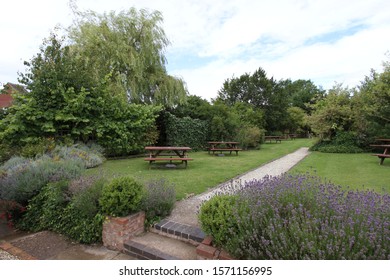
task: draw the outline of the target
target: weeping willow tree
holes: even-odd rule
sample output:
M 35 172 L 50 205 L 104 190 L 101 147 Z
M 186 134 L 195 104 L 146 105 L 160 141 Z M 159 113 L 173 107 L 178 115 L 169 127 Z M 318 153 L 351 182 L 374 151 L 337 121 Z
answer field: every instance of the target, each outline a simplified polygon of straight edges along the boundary
M 164 55 L 165 49 L 170 44 L 161 26 L 163 19 L 161 13 L 157 11 L 138 10 L 133 8 L 117 13 L 113 11 L 101 14 L 91 11 L 81 12 L 74 9 L 76 19 L 73 24 L 68 30 L 71 43 L 78 54 L 84 57 L 91 74 L 98 81 L 109 74 L 111 78 L 110 87 L 113 93 L 122 95 L 130 102 L 144 104 L 161 104 L 169 107 L 183 102 L 187 94 L 185 83 L 179 78 L 168 75 L 165 66 L 167 61 Z

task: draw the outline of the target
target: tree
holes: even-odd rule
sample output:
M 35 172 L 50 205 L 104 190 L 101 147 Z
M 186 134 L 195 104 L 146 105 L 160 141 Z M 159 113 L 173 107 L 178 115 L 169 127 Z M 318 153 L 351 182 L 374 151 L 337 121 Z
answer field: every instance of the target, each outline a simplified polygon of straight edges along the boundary
M 0 141 L 19 146 L 38 141 L 43 138 L 53 138 L 57 140 L 69 139 L 86 142 L 92 140 L 102 145 L 110 155 L 125 154 L 141 150 L 145 144 L 154 140 L 149 137 L 154 127 L 154 121 L 160 108 L 151 106 L 144 106 L 133 104 L 129 104 L 119 96 L 111 94 L 109 83 L 110 75 L 97 82 L 90 76 L 83 57 L 78 55 L 72 47 L 64 45 L 64 39 L 58 38 L 57 34 L 51 34 L 41 47 L 40 52 L 29 62 L 25 63 L 28 68 L 26 74 L 21 74 L 20 82 L 27 86 L 28 92 L 15 96 L 14 105 L 9 109 L 9 113 L 0 123 Z
M 165 68 L 166 59 L 163 52 L 169 43 L 160 25 L 163 20 L 162 15 L 158 11 L 150 12 L 143 10 L 137 11 L 134 7 L 129 10 L 118 13 L 113 12 L 100 14 L 91 11 L 85 12 L 75 12 L 78 20 L 68 29 L 70 39 L 80 56 L 88 58 L 86 63 L 90 73 L 97 82 L 111 73 L 109 87 L 112 92 L 126 97 L 130 102 L 144 104 L 162 104 L 168 107 L 184 102 L 187 92 L 185 85 L 181 79 L 168 75 Z
M 212 116 L 212 105 L 206 100 L 201 98 L 201 97 L 193 95 L 189 95 L 186 100 L 185 103 L 179 105 L 174 108 L 170 109 L 175 116 L 180 117 L 189 117 L 193 119 L 208 120 L 210 120 Z
M 285 90 L 287 84 L 283 81 L 277 82 L 273 77 L 268 78 L 265 71 L 261 68 L 260 68 L 251 75 L 246 73 L 238 78 L 227 79 L 224 83 L 222 88 L 218 93 L 217 99 L 220 100 L 229 106 L 233 106 L 235 103 L 240 102 L 251 104 L 256 109 L 264 112 L 265 126 L 266 130 L 271 131 L 284 130 L 286 127 L 286 121 L 287 115 L 286 111 L 289 105 L 289 100 L 288 91 Z
M 355 121 L 354 118 L 352 103 L 350 98 L 351 92 L 348 88 L 343 88 L 341 84 L 336 84 L 328 93 L 325 98 L 322 99 L 313 105 L 313 112 L 308 118 L 308 122 L 314 132 L 322 138 L 331 139 L 340 131 L 350 131 L 353 127 Z
M 301 133 L 305 131 L 306 122 L 305 121 L 307 115 L 303 109 L 299 107 L 290 107 L 287 109 L 288 117 L 288 128 L 291 134 L 292 133 Z
M 359 98 L 367 124 L 368 134 L 374 137 L 390 137 L 390 66 L 390 62 L 384 62 L 384 69 L 382 73 L 377 73 L 373 70 L 371 71 L 371 75 L 365 78 L 360 87 L 360 91 L 356 99 Z
M 295 81 L 287 80 L 285 82 L 285 88 L 288 93 L 290 97 L 290 105 L 293 107 L 297 107 L 302 109 L 308 114 L 310 113 L 312 108 L 311 105 L 315 103 L 319 100 L 324 96 L 325 92 L 322 88 L 318 88 L 312 81 L 299 79 Z

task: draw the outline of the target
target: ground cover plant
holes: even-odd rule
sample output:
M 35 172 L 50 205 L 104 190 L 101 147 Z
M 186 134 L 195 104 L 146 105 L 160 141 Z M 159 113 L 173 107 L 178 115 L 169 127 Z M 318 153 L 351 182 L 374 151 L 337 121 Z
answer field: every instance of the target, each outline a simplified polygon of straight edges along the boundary
M 244 259 L 390 259 L 390 194 L 382 194 L 370 191 L 350 191 L 311 175 L 285 175 L 277 177 L 270 177 L 246 183 L 233 201 L 226 193 L 221 197 L 217 196 L 204 203 L 200 210 L 200 219 L 202 227 L 206 232 L 216 238 L 214 242 L 237 258 Z M 230 219 L 219 219 L 220 213 L 226 210 L 226 204 L 221 201 L 229 199 Z M 210 217 L 214 213 L 216 219 Z

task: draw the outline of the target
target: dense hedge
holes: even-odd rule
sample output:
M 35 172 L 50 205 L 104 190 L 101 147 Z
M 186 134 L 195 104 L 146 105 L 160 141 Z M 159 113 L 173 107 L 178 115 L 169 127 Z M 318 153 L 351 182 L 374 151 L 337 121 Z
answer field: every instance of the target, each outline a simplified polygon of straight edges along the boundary
M 327 153 L 361 153 L 365 151 L 369 145 L 370 140 L 365 137 L 360 136 L 354 132 L 341 132 L 340 130 L 332 140 L 321 140 L 309 149 L 309 150 L 322 152 Z
M 190 147 L 195 150 L 199 150 L 204 148 L 208 137 L 209 127 L 207 121 L 205 121 L 188 117 L 179 118 L 169 113 L 165 113 L 165 117 L 167 144 L 174 146 L 186 146 Z

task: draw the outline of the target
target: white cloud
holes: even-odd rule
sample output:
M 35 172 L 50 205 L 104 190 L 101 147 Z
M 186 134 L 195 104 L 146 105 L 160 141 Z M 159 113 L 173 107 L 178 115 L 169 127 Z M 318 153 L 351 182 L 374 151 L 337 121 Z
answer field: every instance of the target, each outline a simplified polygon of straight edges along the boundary
M 381 70 L 381 63 L 390 47 L 390 10 L 386 0 L 351 0 L 347 1 L 329 0 L 284 0 L 274 1 L 242 0 L 164 0 L 78 0 L 77 5 L 82 10 L 90 9 L 99 12 L 127 9 L 131 7 L 162 11 L 164 19 L 163 27 L 171 43 L 167 51 L 168 62 L 188 57 L 187 62 L 168 64 L 169 73 L 184 78 L 191 94 L 196 94 L 208 99 L 216 97 L 217 92 L 227 78 L 254 71 L 261 67 L 271 76 L 280 79 L 310 79 L 328 89 L 335 80 L 354 87 L 373 68 Z M 24 69 L 22 61 L 31 59 L 34 54 L 38 52 L 43 38 L 47 37 L 57 23 L 67 26 L 71 23 L 72 17 L 67 0 L 52 1 L 48 0 L 14 0 L 3 3 L 1 7 L 3 12 L 0 18 L 0 33 L 9 43 L 0 45 L 0 82 L 16 81 L 16 72 Z

